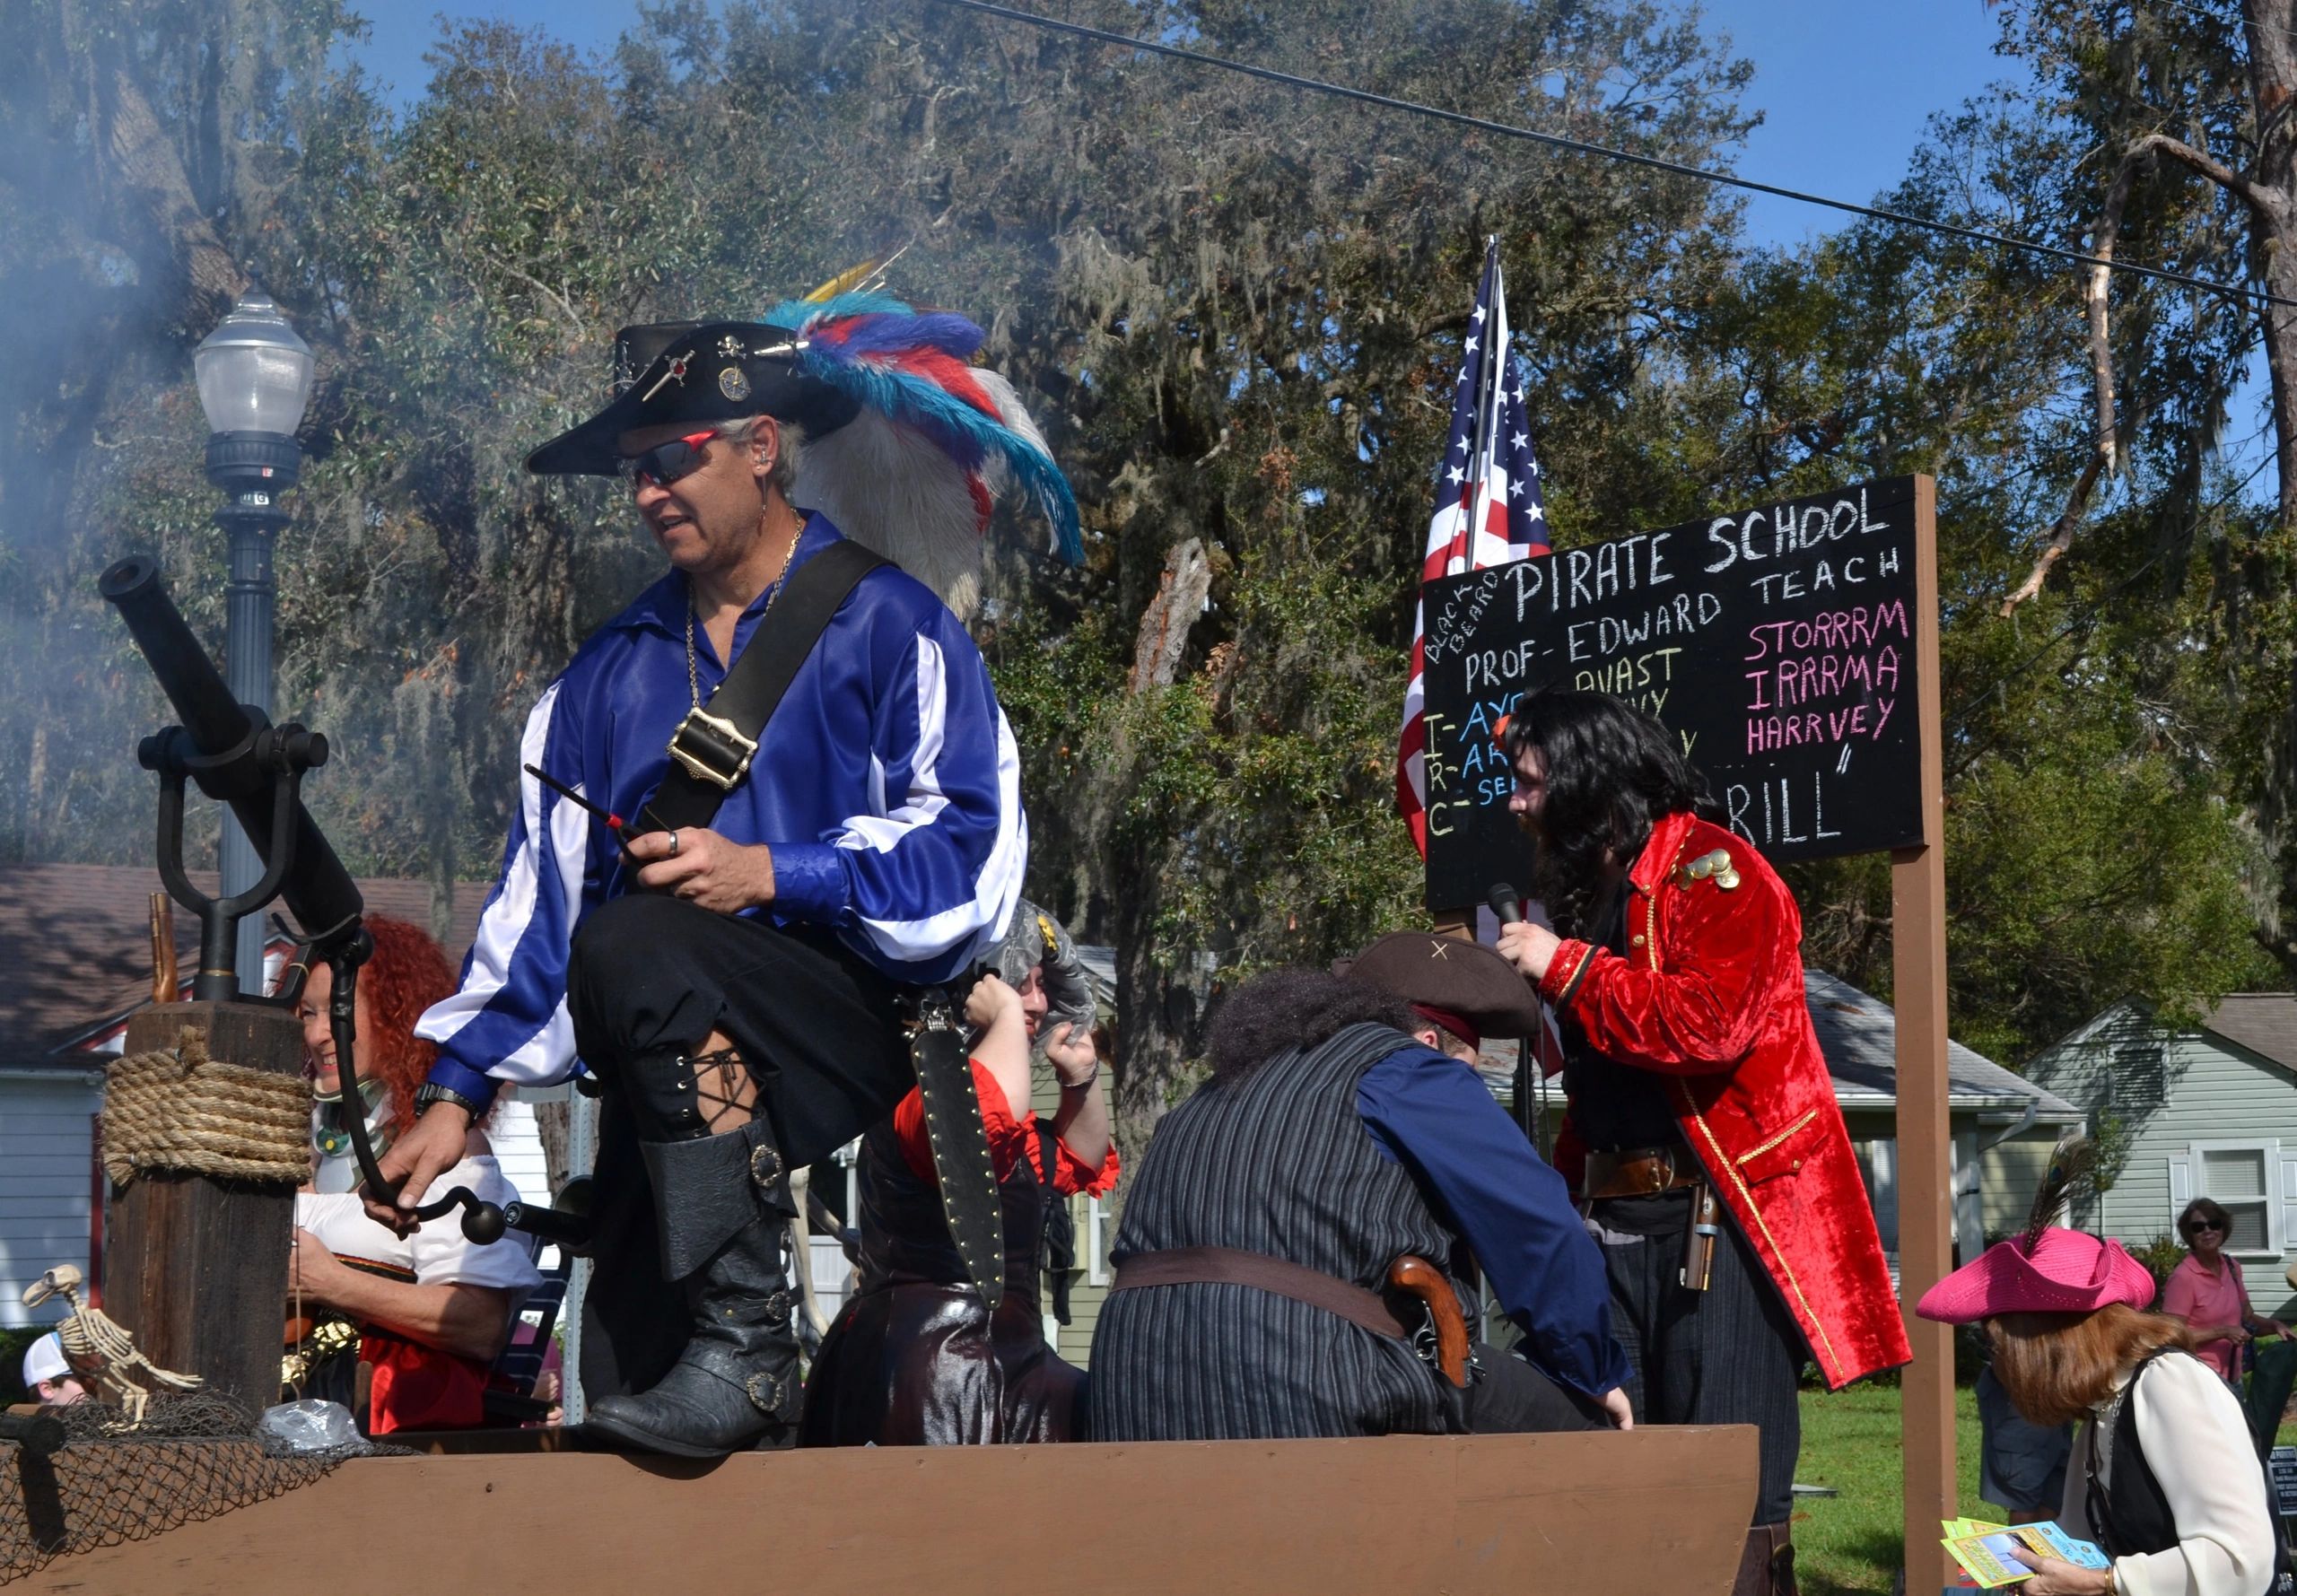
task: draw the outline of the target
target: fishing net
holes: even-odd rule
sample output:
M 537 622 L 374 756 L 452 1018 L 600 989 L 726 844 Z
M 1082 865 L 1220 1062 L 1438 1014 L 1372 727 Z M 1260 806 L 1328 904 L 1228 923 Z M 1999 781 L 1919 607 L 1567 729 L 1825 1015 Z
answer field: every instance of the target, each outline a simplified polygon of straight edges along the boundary
M 279 1496 L 321 1478 L 346 1458 L 407 1452 L 365 1442 L 310 1455 L 278 1455 L 256 1437 L 254 1422 L 245 1409 L 219 1395 L 193 1392 L 155 1395 L 143 1426 L 132 1432 L 113 1429 L 125 1421 L 119 1408 L 92 1401 L 43 1410 L 63 1423 L 67 1444 L 43 1459 L 19 1444 L 0 1440 L 0 1585 L 26 1577 L 57 1558 L 153 1536 Z

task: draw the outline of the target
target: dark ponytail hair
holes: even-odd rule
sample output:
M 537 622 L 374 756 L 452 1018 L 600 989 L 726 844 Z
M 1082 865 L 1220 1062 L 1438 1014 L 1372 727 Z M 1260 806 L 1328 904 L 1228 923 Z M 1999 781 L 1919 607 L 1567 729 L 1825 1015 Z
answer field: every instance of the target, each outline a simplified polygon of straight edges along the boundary
M 1661 815 L 1706 807 L 1699 783 L 1683 756 L 1677 735 L 1644 712 L 1609 693 L 1550 688 L 1527 693 L 1510 714 L 1503 745 L 1512 763 L 1527 748 L 1539 748 L 1545 763 L 1545 798 L 1539 831 L 1538 886 L 1559 929 L 1585 933 L 1607 851 L 1624 866 L 1637 858 Z

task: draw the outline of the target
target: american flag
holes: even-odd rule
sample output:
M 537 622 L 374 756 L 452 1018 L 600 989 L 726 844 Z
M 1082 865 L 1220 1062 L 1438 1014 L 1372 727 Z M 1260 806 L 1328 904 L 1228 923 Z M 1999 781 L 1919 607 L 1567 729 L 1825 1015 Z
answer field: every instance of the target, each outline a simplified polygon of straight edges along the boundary
M 1525 422 L 1523 375 L 1510 348 L 1497 237 L 1489 241 L 1484 271 L 1463 345 L 1446 452 L 1438 467 L 1437 506 L 1430 525 L 1421 571 L 1421 583 L 1548 552 L 1550 545 L 1538 467 Z M 1417 606 L 1397 771 L 1397 802 L 1423 858 L 1426 852 L 1423 615 Z

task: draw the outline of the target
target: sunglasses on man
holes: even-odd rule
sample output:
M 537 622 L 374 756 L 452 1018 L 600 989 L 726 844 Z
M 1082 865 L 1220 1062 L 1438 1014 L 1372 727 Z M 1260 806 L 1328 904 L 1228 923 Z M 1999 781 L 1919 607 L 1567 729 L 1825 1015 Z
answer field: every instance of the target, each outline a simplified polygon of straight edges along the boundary
M 638 453 L 617 458 L 617 468 L 624 480 L 635 484 L 649 481 L 659 486 L 667 486 L 694 472 L 703 463 L 707 443 L 720 434 L 712 428 L 673 439 Z

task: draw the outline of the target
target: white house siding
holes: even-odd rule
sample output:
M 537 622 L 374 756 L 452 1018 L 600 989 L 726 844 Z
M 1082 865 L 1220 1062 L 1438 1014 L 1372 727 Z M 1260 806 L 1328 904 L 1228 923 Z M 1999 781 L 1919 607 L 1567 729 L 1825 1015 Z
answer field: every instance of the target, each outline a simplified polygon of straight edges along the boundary
M 547 1207 L 551 1198 L 545 1156 L 536 1122 L 534 1103 L 506 1093 L 486 1127 L 489 1143 L 504 1174 L 518 1190 L 523 1202 Z
M 2016 1233 L 2026 1222 L 2052 1153 L 2063 1134 L 2063 1127 L 2036 1126 L 1981 1152 L 1983 1229 L 1988 1240 Z
M 1893 1136 L 1873 1133 L 1873 1126 L 1852 1126 L 1853 1147 L 1875 1220 L 1878 1234 L 1886 1252 L 1895 1257 L 1898 1249 L 1899 1190 L 1896 1141 Z
M 2077 1213 L 2077 1220 L 2135 1247 L 2173 1234 L 2177 1214 L 2198 1190 L 2191 1153 L 2197 1144 L 2261 1144 L 2268 1189 L 2266 1246 L 2239 1254 L 2252 1302 L 2260 1313 L 2281 1313 L 2293 1301 L 2283 1270 L 2287 1256 L 2297 1250 L 2297 1078 L 2277 1065 L 2211 1032 L 2169 1033 L 2132 1003 L 2116 1007 L 2033 1060 L 2029 1077 L 2100 1116 L 2114 1116 L 2131 1132 L 2127 1155 L 2111 1187 L 2098 1203 Z
M 21 1302 L 23 1287 L 43 1271 L 61 1262 L 88 1269 L 92 1166 L 92 1117 L 100 1105 L 100 1091 L 81 1071 L 0 1076 L 0 1325 L 13 1327 L 53 1321 L 63 1312 L 58 1303 L 27 1310 Z
M 1952 1118 L 1954 1188 L 1954 1242 L 1961 1257 L 1973 1257 L 1987 1243 L 2022 1224 L 2049 1155 L 2066 1128 L 2057 1124 L 2038 1124 L 2010 1136 L 2011 1125 L 1992 1122 L 2005 1116 L 1957 1109 Z M 1848 1123 L 1854 1149 L 1886 1252 L 1895 1257 L 1898 1244 L 1900 1177 L 1892 1121 L 1863 1113 Z M 1977 1179 L 1973 1182 L 1966 1172 L 1975 1157 Z
M 1078 1269 L 1069 1275 L 1070 1322 L 1059 1328 L 1055 1346 L 1061 1357 L 1081 1368 L 1088 1366 L 1091 1343 L 1111 1276 L 1107 1255 L 1115 1242 L 1116 1221 L 1113 1198 L 1095 1199 L 1079 1197 L 1069 1199 L 1074 1225 Z M 1100 1216 L 1096 1226 L 1095 1217 L 1096 1202 Z

